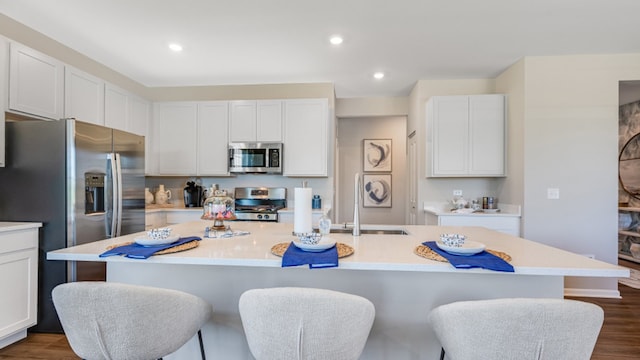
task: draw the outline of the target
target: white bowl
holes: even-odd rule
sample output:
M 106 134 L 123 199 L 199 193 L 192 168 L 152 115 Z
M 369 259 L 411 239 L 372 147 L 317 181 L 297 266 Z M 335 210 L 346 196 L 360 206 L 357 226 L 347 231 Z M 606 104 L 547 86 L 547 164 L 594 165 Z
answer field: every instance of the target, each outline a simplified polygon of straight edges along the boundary
M 461 247 L 465 244 L 466 236 L 461 234 L 442 234 L 441 233 L 440 238 L 441 243 L 448 247 Z

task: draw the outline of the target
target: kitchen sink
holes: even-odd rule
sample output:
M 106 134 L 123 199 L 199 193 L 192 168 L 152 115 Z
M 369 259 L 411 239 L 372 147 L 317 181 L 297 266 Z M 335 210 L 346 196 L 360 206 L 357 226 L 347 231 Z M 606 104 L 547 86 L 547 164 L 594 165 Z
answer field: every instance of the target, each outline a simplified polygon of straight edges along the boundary
M 406 231 L 402 229 L 361 229 L 360 232 L 363 236 L 365 234 L 384 235 L 409 235 Z M 332 228 L 329 233 L 344 234 L 352 234 L 353 230 L 352 228 Z

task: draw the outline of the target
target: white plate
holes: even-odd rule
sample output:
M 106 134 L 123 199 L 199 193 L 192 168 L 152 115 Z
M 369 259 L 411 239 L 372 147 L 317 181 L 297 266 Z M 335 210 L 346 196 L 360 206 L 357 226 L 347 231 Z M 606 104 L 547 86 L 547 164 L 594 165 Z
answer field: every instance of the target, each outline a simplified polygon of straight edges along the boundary
M 295 239 L 293 242 L 295 246 L 304 251 L 313 252 L 320 252 L 335 246 L 336 241 L 331 239 L 327 237 L 323 237 L 318 243 L 313 245 L 309 244 L 305 244 Z
M 448 246 L 440 241 L 436 241 L 436 245 L 442 250 L 455 255 L 473 255 L 481 252 L 485 249 L 485 245 L 481 243 L 473 241 L 466 240 L 461 247 L 456 247 Z
M 164 239 L 153 239 L 146 237 L 139 237 L 134 239 L 135 242 L 140 245 L 147 246 L 156 246 L 168 244 L 175 242 L 181 237 L 178 235 L 174 235 L 168 237 Z

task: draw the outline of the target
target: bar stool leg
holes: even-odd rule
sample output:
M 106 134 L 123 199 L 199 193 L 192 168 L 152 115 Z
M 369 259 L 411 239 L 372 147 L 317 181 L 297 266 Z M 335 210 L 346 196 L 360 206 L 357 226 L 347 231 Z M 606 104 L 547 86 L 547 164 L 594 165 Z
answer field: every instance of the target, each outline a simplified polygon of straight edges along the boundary
M 202 360 L 206 360 L 206 359 L 203 342 L 201 330 L 199 330 L 197 334 L 198 334 L 199 344 L 200 344 L 201 356 Z

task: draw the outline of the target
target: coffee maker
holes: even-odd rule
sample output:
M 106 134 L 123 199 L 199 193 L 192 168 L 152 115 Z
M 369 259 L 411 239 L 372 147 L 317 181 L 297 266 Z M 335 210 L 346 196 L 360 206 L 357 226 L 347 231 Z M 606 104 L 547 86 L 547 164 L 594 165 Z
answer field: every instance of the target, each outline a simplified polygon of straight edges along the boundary
M 194 181 L 188 181 L 184 189 L 184 201 L 185 207 L 201 207 L 203 202 L 203 189 L 201 185 L 197 185 Z

